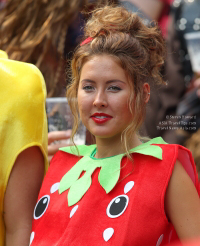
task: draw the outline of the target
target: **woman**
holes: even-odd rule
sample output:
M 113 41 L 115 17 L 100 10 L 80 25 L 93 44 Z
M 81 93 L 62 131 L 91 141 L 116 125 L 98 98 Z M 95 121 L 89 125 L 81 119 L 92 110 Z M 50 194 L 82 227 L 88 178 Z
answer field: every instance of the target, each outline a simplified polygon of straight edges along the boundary
M 147 28 L 138 16 L 127 11 L 123 7 L 106 7 L 95 10 L 85 26 L 85 35 L 84 40 L 77 49 L 72 60 L 72 82 L 67 91 L 68 101 L 75 118 L 74 127 L 72 133 L 73 137 L 78 127 L 78 114 L 88 130 L 95 136 L 97 145 L 62 148 L 53 158 L 48 172 L 43 184 L 34 212 L 34 218 L 31 236 L 30 245 L 127 245 L 163 245 L 178 238 L 182 240 L 200 236 L 200 207 L 199 196 L 196 189 L 198 181 L 193 160 L 189 151 L 181 146 L 167 144 L 160 138 L 153 139 L 143 144 L 138 134 L 145 115 L 145 108 L 150 96 L 150 89 L 149 82 L 162 82 L 159 69 L 163 62 L 165 52 L 163 39 L 157 27 Z

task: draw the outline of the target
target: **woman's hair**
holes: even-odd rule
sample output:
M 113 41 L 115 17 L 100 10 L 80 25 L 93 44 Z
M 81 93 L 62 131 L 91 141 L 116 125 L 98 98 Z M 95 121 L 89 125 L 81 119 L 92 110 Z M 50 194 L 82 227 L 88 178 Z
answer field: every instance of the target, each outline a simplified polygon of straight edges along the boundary
M 74 54 L 71 64 L 71 82 L 67 89 L 67 96 L 70 107 L 74 116 L 74 126 L 72 132 L 72 140 L 77 130 L 79 122 L 78 106 L 76 101 L 81 70 L 85 62 L 97 55 L 108 55 L 114 58 L 118 62 L 128 75 L 131 92 L 129 103 L 129 108 L 133 115 L 133 120 L 129 126 L 124 131 L 122 135 L 122 140 L 126 153 L 130 148 L 131 140 L 134 133 L 138 131 L 144 120 L 145 114 L 145 95 L 143 89 L 143 84 L 147 82 L 164 83 L 161 75 L 159 71 L 164 62 L 165 52 L 165 46 L 163 38 L 157 24 L 148 28 L 136 13 L 132 13 L 128 11 L 123 7 L 117 6 L 106 6 L 95 10 L 94 10 L 91 17 L 87 22 L 85 26 L 83 40 L 89 37 L 91 41 L 77 47 Z

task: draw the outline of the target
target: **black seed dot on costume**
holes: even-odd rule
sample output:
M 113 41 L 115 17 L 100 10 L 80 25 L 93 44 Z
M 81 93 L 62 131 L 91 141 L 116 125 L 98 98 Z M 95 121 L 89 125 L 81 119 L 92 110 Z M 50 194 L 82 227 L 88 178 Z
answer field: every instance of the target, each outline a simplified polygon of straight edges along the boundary
M 124 209 L 126 205 L 127 199 L 125 197 L 121 196 L 121 197 L 116 198 L 112 203 L 109 210 L 111 215 L 115 216 L 121 213 Z
M 34 219 L 39 219 L 45 212 L 48 207 L 50 199 L 50 196 L 48 195 L 46 195 L 41 198 L 40 199 L 37 203 L 34 210 Z
M 119 216 L 123 214 L 126 209 L 128 205 L 129 199 L 127 195 L 122 195 L 115 197 L 109 204 L 107 208 L 107 213 L 108 217 L 113 218 L 119 217 Z

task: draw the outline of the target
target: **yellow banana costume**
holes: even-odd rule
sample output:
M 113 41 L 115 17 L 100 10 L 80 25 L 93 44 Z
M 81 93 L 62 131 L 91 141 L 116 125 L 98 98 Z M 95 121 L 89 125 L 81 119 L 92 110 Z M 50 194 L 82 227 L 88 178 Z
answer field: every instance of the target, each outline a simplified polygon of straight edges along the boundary
M 3 219 L 3 204 L 4 196 L 11 171 L 17 157 L 22 151 L 31 146 L 39 146 L 44 156 L 45 164 L 45 172 L 48 168 L 47 149 L 47 124 L 45 106 L 46 92 L 45 83 L 42 75 L 38 69 L 34 65 L 22 62 L 15 61 L 7 59 L 8 58 L 6 53 L 0 50 L 0 150 L 0 214 L 0 246 L 4 246 L 5 231 Z

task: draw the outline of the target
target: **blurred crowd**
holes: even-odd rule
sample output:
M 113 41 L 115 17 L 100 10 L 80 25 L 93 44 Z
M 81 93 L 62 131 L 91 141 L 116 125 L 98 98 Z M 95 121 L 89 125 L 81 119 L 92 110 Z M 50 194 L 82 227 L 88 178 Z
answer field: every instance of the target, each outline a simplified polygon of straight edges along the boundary
M 146 120 L 140 134 L 151 138 L 161 136 L 169 143 L 177 143 L 185 146 L 191 150 L 197 165 L 199 172 L 200 170 L 200 88 L 200 44 L 200 0 L 117 0 L 111 2 L 123 6 L 131 11 L 138 12 L 144 19 L 146 25 L 154 25 L 155 21 L 159 23 L 164 39 L 165 37 L 167 47 L 166 56 L 166 62 L 163 67 L 162 73 L 166 82 L 166 86 L 151 87 L 151 99 L 146 114 Z M 1 10 L 0 15 L 0 32 L 1 36 L 0 49 L 5 50 L 8 54 L 9 58 L 35 64 L 41 71 L 46 81 L 47 93 L 47 97 L 65 97 L 66 90 L 66 86 L 70 79 L 68 72 L 69 61 L 76 46 L 80 43 L 83 30 L 83 24 L 89 16 L 89 12 L 97 5 L 101 5 L 112 1 L 72 0 L 50 0 L 32 1 L 22 0 L 18 1 L 8 0 L 0 0 L 0 6 Z M 49 156 L 56 152 L 59 146 L 50 144 L 55 140 L 65 139 L 70 137 L 70 131 L 66 132 L 64 131 L 57 133 L 49 133 Z M 92 137 L 87 132 L 86 144 L 92 143 Z

